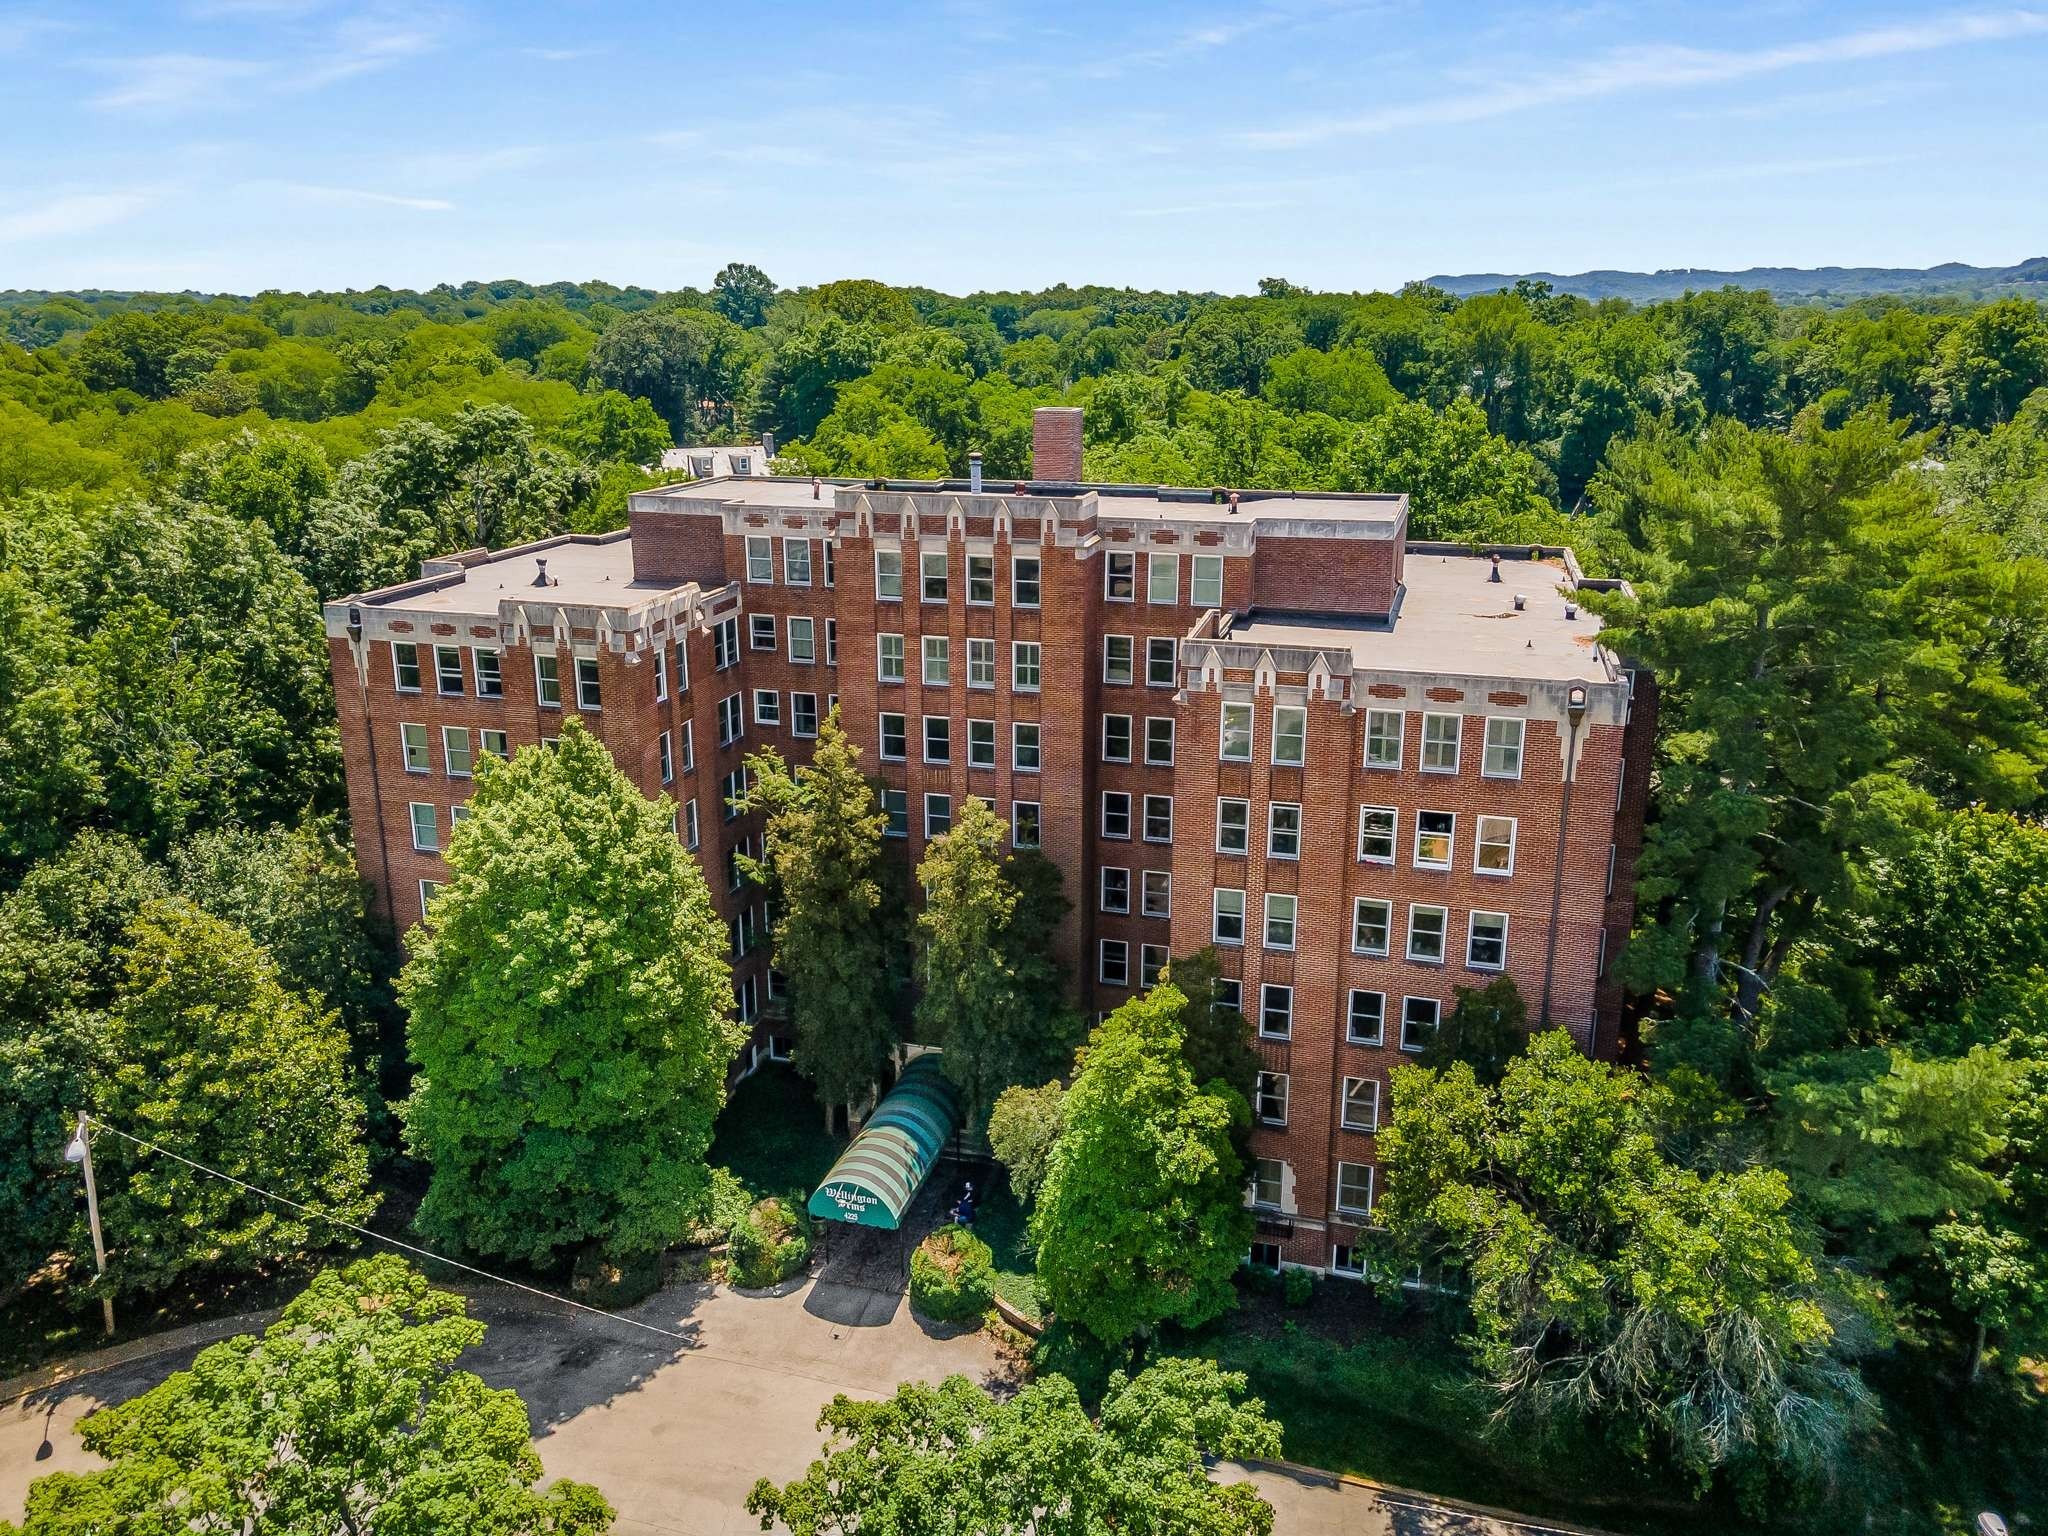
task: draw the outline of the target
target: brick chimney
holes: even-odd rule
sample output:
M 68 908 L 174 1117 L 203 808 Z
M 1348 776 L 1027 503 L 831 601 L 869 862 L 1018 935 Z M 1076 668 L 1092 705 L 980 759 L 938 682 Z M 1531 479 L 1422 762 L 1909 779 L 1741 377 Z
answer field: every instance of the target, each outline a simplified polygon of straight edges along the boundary
M 1032 478 L 1037 481 L 1056 482 L 1078 482 L 1082 479 L 1083 413 L 1079 407 L 1039 407 L 1033 411 L 1033 449 Z

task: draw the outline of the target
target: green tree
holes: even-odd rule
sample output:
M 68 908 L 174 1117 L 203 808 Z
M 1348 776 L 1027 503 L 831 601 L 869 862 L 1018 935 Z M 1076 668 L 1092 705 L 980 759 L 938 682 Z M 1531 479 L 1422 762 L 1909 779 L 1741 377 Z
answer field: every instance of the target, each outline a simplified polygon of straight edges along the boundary
M 1263 392 L 1267 400 L 1288 413 L 1320 412 L 1344 420 L 1362 421 L 1397 403 L 1400 399 L 1375 356 L 1365 348 L 1343 348 L 1329 353 L 1308 346 L 1272 360 L 1266 369 Z
M 98 798 L 100 783 L 89 736 L 82 680 L 71 665 L 74 642 L 69 618 L 16 570 L 0 569 L 0 871 L 17 870 L 59 848 L 69 829 Z
M 85 1446 L 111 1465 L 82 1474 L 56 1473 L 31 1485 L 21 1536 L 94 1536 L 98 1533 L 250 1530 L 345 1536 L 372 1531 L 402 1536 L 459 1531 L 486 1536 L 593 1536 L 608 1529 L 614 1512 L 595 1488 L 563 1479 L 538 1488 L 543 1473 L 525 1406 L 513 1390 L 493 1389 L 453 1364 L 485 1334 L 456 1294 L 433 1290 L 397 1257 L 385 1256 L 321 1273 L 262 1336 L 242 1335 L 204 1349 L 191 1365 L 140 1396 L 89 1415 L 79 1427 Z
M 836 1396 L 817 1423 L 829 1436 L 825 1452 L 801 1478 L 779 1488 L 764 1478 L 750 1493 L 747 1506 L 767 1531 L 779 1522 L 796 1536 L 853 1536 L 857 1533 L 937 1528 L 986 1536 L 1027 1536 L 1052 1531 L 1128 1533 L 1132 1536 L 1271 1536 L 1274 1513 L 1248 1482 L 1218 1483 L 1209 1475 L 1208 1461 L 1277 1456 L 1280 1432 L 1257 1399 L 1243 1399 L 1246 1379 L 1205 1360 L 1167 1359 L 1134 1376 L 1112 1375 L 1099 1420 L 1091 1422 L 1072 1384 L 1056 1374 L 1033 1381 L 1014 1397 L 998 1401 L 961 1375 L 937 1384 L 905 1383 L 879 1403 Z
M 1256 396 L 1264 386 L 1268 367 L 1276 360 L 1296 351 L 1304 344 L 1301 331 L 1282 306 L 1260 300 L 1225 300 L 1207 306 L 1189 324 L 1181 346 L 1194 384 L 1211 391 L 1236 390 Z
M 711 292 L 711 306 L 733 324 L 750 328 L 761 325 L 778 291 L 774 282 L 758 267 L 744 262 L 731 262 L 721 269 L 714 280 Z
M 1984 430 L 2012 419 L 2031 392 L 2048 385 L 2048 323 L 2037 304 L 2026 298 L 2012 298 L 1980 308 L 1960 320 L 1939 342 L 1931 372 L 1936 410 L 1954 426 Z
M 1232 1278 L 1251 1238 L 1251 1219 L 1244 1203 L 1245 1171 L 1232 1144 L 1232 1127 L 1249 1118 L 1249 1107 L 1233 1089 L 1197 1085 L 1185 1062 L 1179 1020 L 1187 999 L 1164 983 L 1116 1010 L 1091 1036 L 1064 1104 L 1065 1122 L 1052 1153 L 1030 1224 L 1041 1285 L 1058 1314 L 1111 1345 L 1145 1341 L 1161 1322 L 1198 1327 L 1234 1304 Z
M 1182 1033 L 1184 1058 L 1195 1084 L 1205 1087 L 1221 1082 L 1247 1104 L 1252 1101 L 1263 1064 L 1256 1047 L 1252 1025 L 1240 1009 L 1224 1000 L 1219 959 L 1212 945 L 1171 961 L 1162 977 L 1185 998 L 1178 1021 Z M 1233 1144 L 1243 1165 L 1250 1167 L 1252 1123 L 1249 1116 L 1233 1128 Z
M 280 429 L 262 433 L 248 429 L 186 456 L 179 466 L 178 492 L 185 498 L 212 506 L 241 523 L 264 522 L 279 549 L 296 560 L 306 555 L 306 524 L 312 505 L 329 490 L 331 475 L 328 461 L 319 446 L 291 431 Z
M 1442 1070 L 1459 1061 L 1469 1064 L 1481 1086 L 1492 1087 L 1500 1082 L 1510 1061 L 1527 1049 L 1530 1033 L 1526 1003 L 1512 978 L 1502 977 L 1483 988 L 1456 987 L 1454 1004 L 1418 1058 L 1419 1065 Z
M 664 419 L 677 441 L 690 442 L 701 432 L 734 426 L 736 406 L 744 392 L 754 350 L 748 333 L 719 313 L 694 309 L 670 309 L 633 314 L 606 329 L 592 349 L 589 364 L 592 375 L 608 388 L 648 400 Z
M 399 994 L 410 1016 L 409 1048 L 419 1076 L 405 1115 L 408 1146 L 433 1169 L 418 1221 L 424 1231 L 474 1250 L 544 1264 L 585 1243 L 622 1258 L 650 1253 L 676 1240 L 708 1200 L 707 1152 L 728 1066 L 745 1035 L 733 1019 L 725 936 L 698 865 L 675 840 L 668 802 L 649 803 L 619 770 L 602 744 L 571 720 L 554 749 L 525 748 L 508 764 L 483 764 L 464 824 L 445 852 L 451 876 L 426 922 L 411 930 Z
M 1064 1087 L 1056 1080 L 1037 1088 L 1018 1085 L 1006 1088 L 998 1096 L 991 1112 L 987 1132 L 993 1153 L 1008 1173 L 1011 1189 L 1019 1203 L 1029 1207 L 1043 1183 L 1051 1152 L 1064 1124 Z
M 668 425 L 646 400 L 631 398 L 615 390 L 603 390 L 584 398 L 564 424 L 560 434 L 563 445 L 586 460 L 597 462 L 620 462 L 636 465 L 659 465 L 662 454 L 674 442 Z

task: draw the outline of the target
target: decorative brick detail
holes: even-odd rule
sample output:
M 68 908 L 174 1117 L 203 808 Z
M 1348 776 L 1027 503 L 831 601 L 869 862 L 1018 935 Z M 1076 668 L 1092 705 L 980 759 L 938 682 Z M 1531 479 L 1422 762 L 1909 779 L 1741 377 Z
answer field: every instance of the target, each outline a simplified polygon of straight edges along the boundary
M 1512 691 L 1497 691 L 1488 693 L 1488 702 L 1497 706 L 1515 708 L 1526 706 L 1529 701 L 1528 694 Z
M 1462 690 L 1439 686 L 1426 689 L 1426 697 L 1433 702 L 1446 703 L 1462 702 L 1466 695 Z
M 454 636 L 458 631 L 457 626 L 451 623 L 437 622 L 430 626 L 430 632 L 437 636 Z
M 472 638 L 488 640 L 495 640 L 499 633 L 498 628 L 494 625 L 472 625 L 469 631 Z
M 1374 698 L 1397 700 L 1405 698 L 1409 690 L 1399 685 L 1384 683 L 1371 684 L 1367 692 Z
M 414 626 L 409 620 L 390 620 L 387 626 L 392 632 L 412 634 Z

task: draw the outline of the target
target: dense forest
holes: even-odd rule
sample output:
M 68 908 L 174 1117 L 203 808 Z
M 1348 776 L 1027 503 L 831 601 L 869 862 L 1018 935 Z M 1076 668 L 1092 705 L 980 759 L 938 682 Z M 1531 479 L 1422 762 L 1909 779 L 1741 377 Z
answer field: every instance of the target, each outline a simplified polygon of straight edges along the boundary
M 368 923 L 350 854 L 319 601 L 403 578 L 440 551 L 616 525 L 666 446 L 774 432 L 789 472 L 906 477 L 960 474 L 975 449 L 996 481 L 1027 475 L 1033 406 L 1085 406 L 1087 476 L 1108 481 L 1408 491 L 1415 538 L 1572 543 L 1589 571 L 1630 577 L 1634 593 L 1598 599 L 1613 638 L 1661 679 L 1661 741 L 1637 935 L 1620 960 L 1641 1004 L 1635 1086 L 1608 1099 L 1553 1061 L 1397 1083 L 1394 1145 L 1433 1162 L 1395 1207 L 1403 1242 L 1474 1277 L 1475 1358 L 1521 1415 L 1589 1420 L 1761 1519 L 1791 1510 L 1953 1516 L 1964 1499 L 2041 1497 L 2048 1278 L 2048 588 L 2048 315 L 2030 299 L 1871 298 L 1820 308 L 1728 287 L 1644 305 L 1567 297 L 1531 281 L 1500 292 L 1318 293 L 1273 278 L 1250 298 L 1081 287 L 958 297 L 857 279 L 792 291 L 737 263 L 700 292 L 514 282 L 308 295 L 0 294 L 0 1305 L 64 1287 L 82 1243 L 74 1184 L 54 1175 L 78 1104 L 168 1128 L 209 1106 L 221 1158 L 259 1141 L 220 1100 L 325 1105 L 264 1177 L 327 1180 L 334 1214 L 368 1210 L 364 1162 L 398 1155 L 391 1108 L 408 1084 L 392 942 Z M 195 1254 L 182 1191 L 149 1188 L 123 1212 L 143 1290 L 273 1253 L 294 1234 L 226 1224 Z M 1429 1151 L 1426 1126 L 1475 1117 L 1506 1142 L 1514 1115 L 1536 1115 L 1517 1152 Z M 197 1008 L 217 1037 L 171 1038 Z M 1559 1147 L 1557 1167 L 1517 1167 L 1535 1146 Z

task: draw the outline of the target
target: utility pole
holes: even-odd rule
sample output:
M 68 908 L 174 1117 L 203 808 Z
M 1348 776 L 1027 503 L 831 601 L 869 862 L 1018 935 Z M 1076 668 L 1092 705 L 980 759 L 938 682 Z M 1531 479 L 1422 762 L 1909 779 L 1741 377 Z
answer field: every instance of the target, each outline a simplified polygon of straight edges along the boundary
M 104 1287 L 107 1267 L 90 1149 L 87 1112 L 80 1111 L 73 1137 L 65 1152 L 66 1160 L 82 1166 L 88 1206 L 89 1220 L 99 1279 Z M 110 1336 L 116 1331 L 112 1297 L 102 1294 L 105 1333 Z

